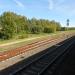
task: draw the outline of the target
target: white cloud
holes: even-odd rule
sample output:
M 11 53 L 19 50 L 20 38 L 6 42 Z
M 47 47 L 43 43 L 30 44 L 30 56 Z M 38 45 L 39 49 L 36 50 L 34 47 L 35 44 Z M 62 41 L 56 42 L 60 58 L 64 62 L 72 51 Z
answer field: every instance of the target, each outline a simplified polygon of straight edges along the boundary
M 48 0 L 48 9 L 51 11 L 52 10 L 56 12 L 68 15 L 72 15 L 75 14 L 75 3 L 74 5 L 75 0 L 73 3 L 71 0 L 67 1 L 69 0 Z
M 62 8 L 62 6 L 66 0 L 48 0 L 48 7 L 51 11 L 53 9 L 54 10 L 55 9 Z
M 49 10 L 52 10 L 54 6 L 53 0 L 48 0 L 49 4 Z
M 13 0 L 16 4 L 18 6 L 23 8 L 24 7 L 25 7 L 23 3 L 17 0 Z
M 58 4 L 58 2 L 55 7 L 55 10 L 59 12 L 61 12 L 65 14 L 70 15 L 75 14 L 75 5 L 70 4 L 72 3 L 68 4 L 66 3 L 62 3 Z

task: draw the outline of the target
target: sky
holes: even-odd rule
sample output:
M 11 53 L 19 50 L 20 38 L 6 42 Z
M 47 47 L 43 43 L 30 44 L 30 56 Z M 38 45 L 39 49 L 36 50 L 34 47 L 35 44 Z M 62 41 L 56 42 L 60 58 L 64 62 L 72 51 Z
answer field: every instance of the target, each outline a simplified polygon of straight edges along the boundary
M 0 0 L 0 16 L 3 12 L 8 11 L 14 12 L 20 15 L 23 15 L 31 19 L 32 18 L 34 17 L 38 19 L 43 19 L 54 20 L 61 23 L 62 26 L 66 26 L 66 20 L 69 19 L 70 20 L 69 25 L 71 27 L 75 27 L 75 21 L 74 23 L 75 19 L 75 0 Z

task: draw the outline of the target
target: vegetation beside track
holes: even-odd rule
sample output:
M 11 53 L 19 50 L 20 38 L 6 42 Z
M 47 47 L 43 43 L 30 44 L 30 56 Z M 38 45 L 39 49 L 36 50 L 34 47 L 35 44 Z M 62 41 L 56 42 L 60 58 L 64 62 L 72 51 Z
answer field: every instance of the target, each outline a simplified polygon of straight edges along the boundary
M 6 39 L 17 38 L 22 39 L 23 38 L 27 38 L 28 36 L 28 34 L 34 34 L 49 33 L 53 33 L 60 30 L 61 26 L 60 23 L 53 20 L 51 21 L 44 19 L 37 19 L 35 18 L 29 19 L 25 16 L 22 16 L 12 12 L 5 12 L 1 15 L 0 16 L 0 39 Z
M 6 40 L 0 41 L 0 52 L 8 50 L 14 49 L 18 47 L 24 46 L 30 43 L 37 42 L 35 41 L 42 40 L 44 38 L 48 38 L 52 37 L 56 38 L 54 37 L 59 37 L 59 36 L 63 37 L 62 34 L 66 34 L 64 36 L 64 38 L 67 33 L 69 33 L 67 34 L 74 33 L 75 31 L 61 31 L 63 32 L 59 32 L 48 34 L 47 34 L 34 35 L 31 37 L 23 39 L 17 39 L 19 40 L 14 39 L 10 40 L 12 39 L 8 40 Z M 1 45 L 2 45 L 2 46 L 1 47 Z
M 37 19 L 35 18 L 29 19 L 25 16 L 19 15 L 13 12 L 5 12 L 1 15 L 0 16 L 0 40 L 3 40 L 1 41 L 6 40 L 21 39 L 22 39 L 34 36 L 37 35 L 35 36 L 43 34 L 56 33 L 58 31 L 63 31 L 67 30 L 67 28 L 65 27 L 61 27 L 61 24 L 58 22 L 54 20 L 50 20 L 52 21 L 45 19 Z M 70 30 L 74 30 L 75 28 L 68 28 L 69 31 Z
M 22 16 L 12 12 L 5 12 L 1 15 L 0 16 L 0 45 L 4 44 L 9 44 L 8 46 L 6 45 L 5 45 L 2 47 L 0 46 L 0 51 L 8 50 L 14 48 L 27 44 L 27 43 L 32 41 L 34 40 L 25 41 L 28 39 L 40 37 L 45 36 L 49 36 L 49 35 L 51 36 L 53 34 L 58 34 L 62 32 L 63 31 L 68 32 L 66 31 L 67 29 L 66 27 L 61 27 L 61 24 L 60 23 L 53 20 L 52 21 L 44 19 L 37 19 L 35 18 L 29 19 L 25 16 Z M 69 31 L 70 29 L 70 32 L 74 30 L 75 28 L 68 28 Z M 14 44 L 11 44 L 11 47 L 10 44 L 11 43 L 12 43 Z M 17 42 L 15 43 L 13 42 Z

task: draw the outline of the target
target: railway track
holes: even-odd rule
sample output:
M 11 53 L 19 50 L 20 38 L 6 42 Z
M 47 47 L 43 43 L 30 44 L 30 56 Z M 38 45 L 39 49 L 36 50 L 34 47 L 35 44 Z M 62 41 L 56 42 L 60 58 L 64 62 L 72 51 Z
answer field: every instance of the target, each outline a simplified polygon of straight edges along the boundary
M 0 72 L 1 75 L 6 75 L 4 74 L 11 75 L 52 75 L 56 68 L 58 64 L 62 61 L 64 57 L 69 51 L 72 46 L 75 42 L 75 37 L 72 37 L 68 39 L 61 43 L 57 45 L 52 48 L 48 48 L 48 50 L 43 52 L 42 54 L 39 54 L 39 52 L 35 59 L 32 60 L 26 64 L 24 64 L 24 65 L 22 63 L 19 65 L 19 63 L 17 63 L 17 66 L 19 66 L 21 67 L 16 68 L 18 69 L 13 68 L 12 70 L 14 70 L 9 72 L 9 68 L 10 69 L 12 68 L 11 67 Z M 20 65 L 22 65 L 24 66 L 22 66 Z M 14 67 L 16 67 L 15 65 Z
M 26 52 L 30 50 L 32 50 L 43 45 L 45 45 L 56 40 L 57 40 L 57 38 L 53 39 L 55 38 L 50 39 L 49 37 L 49 39 L 45 38 L 44 39 L 37 41 L 33 43 L 29 44 L 26 46 L 25 46 L 11 50 L 3 52 L 0 53 L 0 62 L 10 58 L 21 54 Z
M 5 61 L 5 60 L 16 56 L 26 52 L 37 48 L 44 45 L 48 44 L 57 40 L 58 40 L 62 39 L 62 35 L 58 38 L 59 37 L 48 38 L 44 38 L 41 40 L 36 41 L 25 46 L 24 46 L 14 49 L 2 52 L 0 52 L 0 63 L 1 61 Z M 67 36 L 74 36 L 71 34 L 69 35 Z M 65 37 L 66 39 L 66 36 Z
M 8 59 L 16 56 L 26 52 L 37 48 L 50 43 L 58 40 L 62 39 L 61 35 L 58 39 L 58 37 L 48 38 L 44 38 L 41 40 L 36 41 L 32 43 L 28 44 L 25 46 L 24 46 L 14 49 L 2 52 L 0 52 L 0 62 L 3 61 L 7 60 Z M 65 38 L 66 38 L 66 37 L 65 36 Z

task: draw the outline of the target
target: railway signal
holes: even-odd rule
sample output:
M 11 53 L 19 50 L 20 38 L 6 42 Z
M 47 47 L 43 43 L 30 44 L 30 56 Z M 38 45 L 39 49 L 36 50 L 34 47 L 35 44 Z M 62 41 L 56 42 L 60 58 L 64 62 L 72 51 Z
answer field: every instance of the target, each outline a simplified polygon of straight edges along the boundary
M 69 23 L 69 19 L 67 19 L 67 31 L 68 29 Z
M 69 26 L 69 19 L 67 19 L 67 26 Z

